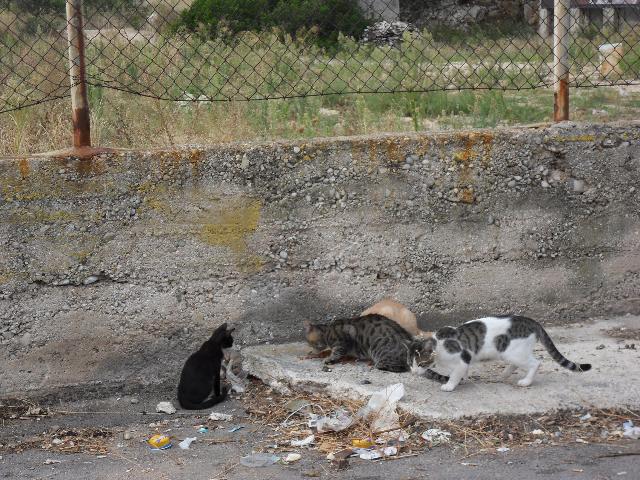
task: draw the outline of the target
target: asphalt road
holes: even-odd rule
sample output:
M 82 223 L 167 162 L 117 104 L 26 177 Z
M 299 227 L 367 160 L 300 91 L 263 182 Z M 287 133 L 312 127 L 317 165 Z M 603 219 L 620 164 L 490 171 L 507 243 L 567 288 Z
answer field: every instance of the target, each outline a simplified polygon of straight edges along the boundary
M 235 415 L 233 421 L 205 434 L 197 433 L 195 426 L 204 420 L 195 414 L 175 415 L 142 414 L 141 411 L 153 412 L 159 397 L 152 392 L 133 405 L 129 397 L 57 405 L 52 408 L 58 411 L 83 413 L 59 413 L 39 419 L 5 420 L 0 429 L 0 468 L 0 478 L 21 479 L 106 479 L 110 480 L 157 479 L 193 480 L 206 479 L 282 479 L 325 478 L 367 480 L 456 479 L 524 480 L 529 479 L 569 479 L 573 480 L 640 479 L 640 440 L 623 440 L 615 444 L 573 444 L 558 446 L 515 447 L 504 453 L 492 452 L 469 456 L 462 448 L 437 447 L 407 458 L 385 461 L 369 461 L 356 458 L 350 459 L 348 469 L 338 470 L 319 452 L 302 448 L 292 449 L 302 455 L 301 461 L 287 465 L 277 464 L 262 468 L 249 468 L 238 464 L 241 457 L 274 441 L 273 431 L 247 420 L 242 405 L 237 401 L 227 401 L 215 410 Z M 81 428 L 103 428 L 116 432 L 105 456 L 90 455 L 85 453 L 65 454 L 43 450 L 37 440 L 46 432 Z M 187 451 L 179 449 L 176 441 L 170 450 L 151 451 L 144 441 L 155 431 L 165 432 L 179 439 L 189 436 L 198 438 Z M 34 446 L 18 453 L 8 453 L 5 446 L 36 439 Z M 236 432 L 228 432 L 231 427 L 240 425 L 244 427 Z M 124 432 L 132 437 L 125 441 Z

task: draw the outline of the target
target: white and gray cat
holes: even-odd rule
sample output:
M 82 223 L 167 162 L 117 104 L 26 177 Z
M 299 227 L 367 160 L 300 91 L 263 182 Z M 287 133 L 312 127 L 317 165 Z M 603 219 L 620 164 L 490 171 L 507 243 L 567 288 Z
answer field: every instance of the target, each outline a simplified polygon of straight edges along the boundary
M 466 377 L 470 363 L 485 360 L 504 360 L 508 365 L 503 375 L 505 380 L 518 368 L 525 370 L 526 375 L 517 382 L 519 386 L 526 387 L 531 384 L 541 362 L 534 355 L 535 344 L 539 340 L 554 360 L 563 367 L 576 372 L 584 372 L 591 369 L 591 364 L 577 364 L 568 360 L 560 353 L 543 327 L 536 321 L 526 317 L 514 315 L 486 317 L 467 322 L 457 328 L 451 327 L 444 327 L 435 332 L 434 336 L 424 341 L 424 351 L 435 353 L 428 357 L 430 363 L 440 369 L 446 370 L 449 376 L 440 375 L 422 364 L 412 369 L 444 384 L 440 387 L 444 391 L 453 391 L 462 379 Z

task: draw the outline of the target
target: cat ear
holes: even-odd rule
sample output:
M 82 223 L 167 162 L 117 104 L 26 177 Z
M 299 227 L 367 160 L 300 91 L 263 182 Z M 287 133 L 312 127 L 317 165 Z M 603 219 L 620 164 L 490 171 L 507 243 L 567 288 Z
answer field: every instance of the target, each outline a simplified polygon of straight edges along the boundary
M 227 325 L 227 323 L 225 322 L 214 330 L 212 336 L 216 336 L 214 335 L 219 334 L 222 332 L 226 331 Z
M 227 330 L 227 334 L 231 334 L 235 329 L 235 327 L 231 327 L 231 328 Z

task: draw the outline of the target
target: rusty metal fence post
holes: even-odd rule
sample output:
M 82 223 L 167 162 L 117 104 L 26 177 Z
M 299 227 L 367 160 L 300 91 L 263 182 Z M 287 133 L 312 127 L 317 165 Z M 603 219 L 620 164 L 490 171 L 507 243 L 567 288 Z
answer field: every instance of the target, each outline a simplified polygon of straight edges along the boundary
M 569 33 L 570 23 L 570 14 L 569 12 L 570 0 L 554 0 L 554 36 L 553 34 L 554 45 L 554 121 L 558 122 L 569 119 L 569 90 L 568 86 L 569 78 L 569 47 L 570 37 Z
M 73 148 L 91 147 L 90 126 L 90 117 L 87 93 L 85 62 L 83 21 L 82 12 L 82 0 L 66 0 L 67 32 L 68 37 L 71 92 L 71 97 L 73 121 Z

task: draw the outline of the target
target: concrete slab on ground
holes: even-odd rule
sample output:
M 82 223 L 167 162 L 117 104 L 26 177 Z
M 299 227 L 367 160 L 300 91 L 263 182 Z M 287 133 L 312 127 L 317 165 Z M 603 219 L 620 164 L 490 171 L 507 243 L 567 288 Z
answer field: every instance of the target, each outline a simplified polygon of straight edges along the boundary
M 640 407 L 640 316 L 627 316 L 618 318 L 548 329 L 558 349 L 569 359 L 581 363 L 590 363 L 594 366 L 590 372 L 575 373 L 562 368 L 552 360 L 542 346 L 538 343 L 537 351 L 543 362 L 533 385 L 527 388 L 518 387 L 514 382 L 524 374 L 518 371 L 505 383 L 498 378 L 505 366 L 497 363 L 485 363 L 472 366 L 469 379 L 462 382 L 453 393 L 442 392 L 437 383 L 408 373 L 394 373 L 375 370 L 363 362 L 332 365 L 331 371 L 322 371 L 323 364 L 321 359 L 302 359 L 311 349 L 304 343 L 252 346 L 243 350 L 244 368 L 251 374 L 280 390 L 293 389 L 314 392 L 325 392 L 335 398 L 367 398 L 374 392 L 388 385 L 401 382 L 405 385 L 406 394 L 400 404 L 403 409 L 421 418 L 453 418 L 465 416 L 497 414 L 525 414 L 545 412 L 563 408 L 606 408 L 620 406 Z

